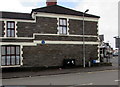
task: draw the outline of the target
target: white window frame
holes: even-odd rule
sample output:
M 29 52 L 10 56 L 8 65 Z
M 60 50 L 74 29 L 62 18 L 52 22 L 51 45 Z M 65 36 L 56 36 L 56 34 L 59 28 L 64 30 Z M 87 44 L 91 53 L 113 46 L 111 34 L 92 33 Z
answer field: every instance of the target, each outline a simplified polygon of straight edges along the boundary
M 58 28 L 58 30 L 57 34 L 60 35 L 69 35 L 69 31 L 68 33 L 69 30 L 69 26 L 68 28 L 69 24 L 69 19 L 67 18 L 57 18 L 58 22 L 57 24 L 58 26 L 57 30 Z M 60 26 L 63 27 L 61 26 L 65 27 L 65 25 L 60 25 L 60 19 L 66 20 L 66 33 L 63 33 L 63 29 L 61 34 L 60 32 Z
M 4 25 L 5 23 L 4 28 L 4 37 L 7 38 L 17 38 L 17 21 L 7 20 L 8 21 L 4 21 Z M 7 22 L 14 22 L 15 23 L 15 27 L 14 25 L 15 29 L 14 31 L 15 35 L 14 37 L 8 37 L 7 34 Z
M 9 65 L 2 65 L 2 59 L 1 60 L 1 68 L 12 67 L 19 67 L 23 65 L 23 56 L 22 58 L 23 51 L 22 53 L 23 46 L 19 45 L 1 45 L 1 50 L 2 48 L 2 46 L 19 46 L 19 53 L 20 51 L 19 55 L 20 59 L 19 61 L 20 63 L 19 64 Z M 1 58 L 2 58 L 2 49 L 1 51 L 1 56 L 0 54 Z

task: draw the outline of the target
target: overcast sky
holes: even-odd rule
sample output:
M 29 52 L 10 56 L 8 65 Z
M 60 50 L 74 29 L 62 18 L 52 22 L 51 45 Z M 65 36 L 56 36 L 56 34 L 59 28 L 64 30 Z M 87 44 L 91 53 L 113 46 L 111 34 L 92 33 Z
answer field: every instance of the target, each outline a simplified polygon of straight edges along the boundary
M 115 41 L 113 37 L 117 36 L 118 34 L 118 1 L 120 0 L 58 0 L 58 4 L 63 6 L 67 7 L 80 11 L 86 11 L 84 10 L 89 9 L 89 12 L 87 13 L 97 15 L 101 17 L 99 21 L 99 34 L 104 34 L 105 36 L 105 42 L 110 42 L 111 46 L 114 47 L 115 47 Z M 30 13 L 31 11 L 31 9 L 42 7 L 46 6 L 46 0 L 1 0 L 0 3 L 0 11 L 8 11 L 17 12 Z

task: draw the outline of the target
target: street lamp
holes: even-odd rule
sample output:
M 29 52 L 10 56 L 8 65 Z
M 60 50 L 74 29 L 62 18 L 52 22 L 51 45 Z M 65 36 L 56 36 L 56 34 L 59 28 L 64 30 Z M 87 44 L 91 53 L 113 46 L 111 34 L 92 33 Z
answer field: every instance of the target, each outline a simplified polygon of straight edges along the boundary
M 86 9 L 84 13 L 83 11 L 83 67 L 85 68 L 86 67 L 85 62 L 86 64 L 85 59 L 86 61 L 85 52 L 85 29 L 84 31 L 85 24 L 84 19 L 86 12 L 90 11 L 89 10 L 88 8 L 87 10 Z

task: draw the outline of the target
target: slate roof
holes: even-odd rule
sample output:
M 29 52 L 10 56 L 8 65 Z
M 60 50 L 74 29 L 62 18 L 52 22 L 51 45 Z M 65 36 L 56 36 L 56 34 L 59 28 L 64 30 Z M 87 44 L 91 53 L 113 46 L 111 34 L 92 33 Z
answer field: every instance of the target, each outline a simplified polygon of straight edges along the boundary
M 11 19 L 15 19 L 28 20 L 33 20 L 31 14 L 27 13 L 23 13 L 11 12 L 5 12 L 1 11 L 0 14 L 0 18 Z
M 73 15 L 78 16 L 82 16 L 83 14 L 83 12 L 73 10 L 73 9 L 66 8 L 58 5 L 53 5 L 51 6 L 47 6 L 42 8 L 32 9 L 32 12 L 40 12 L 49 13 L 60 14 Z M 89 14 L 85 14 L 86 17 L 89 17 L 100 18 L 100 16 L 93 15 Z
M 34 9 L 33 8 L 31 13 L 24 13 L 12 12 L 8 12 L 0 11 L 0 18 L 10 19 L 14 19 L 29 20 L 34 20 L 31 15 L 32 12 L 39 12 L 48 13 L 61 14 L 70 15 L 79 16 L 83 16 L 83 12 L 76 11 L 71 9 L 67 8 L 57 5 L 51 5 L 53 6 L 48 6 L 40 8 Z M 101 18 L 98 16 L 89 14 L 85 14 L 86 17 Z

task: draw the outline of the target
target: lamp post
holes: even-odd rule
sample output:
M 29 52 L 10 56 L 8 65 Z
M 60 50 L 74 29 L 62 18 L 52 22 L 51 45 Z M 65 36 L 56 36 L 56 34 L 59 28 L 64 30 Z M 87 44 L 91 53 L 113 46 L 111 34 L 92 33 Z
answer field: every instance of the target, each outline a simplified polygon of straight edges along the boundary
M 85 52 L 85 32 L 84 27 L 85 29 L 85 23 L 84 19 L 86 12 L 90 11 L 89 10 L 88 8 L 87 10 L 86 9 L 84 13 L 83 11 L 83 65 L 84 69 L 86 66 L 85 63 L 86 65 L 85 59 L 86 61 Z

